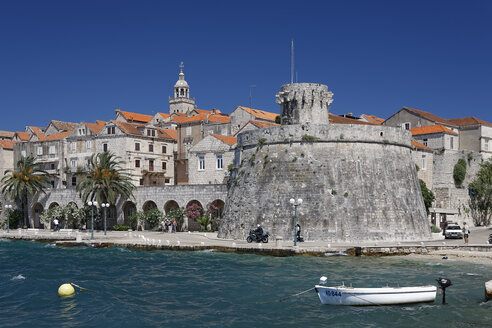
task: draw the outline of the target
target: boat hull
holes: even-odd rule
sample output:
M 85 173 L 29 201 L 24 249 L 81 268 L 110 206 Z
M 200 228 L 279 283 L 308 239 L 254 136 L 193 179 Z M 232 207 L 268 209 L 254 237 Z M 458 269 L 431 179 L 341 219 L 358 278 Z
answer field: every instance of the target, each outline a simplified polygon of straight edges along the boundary
M 353 288 L 344 286 L 334 287 L 329 287 L 317 285 L 315 287 L 322 304 L 339 305 L 389 305 L 415 303 L 426 302 L 433 302 L 436 297 L 437 287 L 433 286 L 405 287 L 362 288 Z

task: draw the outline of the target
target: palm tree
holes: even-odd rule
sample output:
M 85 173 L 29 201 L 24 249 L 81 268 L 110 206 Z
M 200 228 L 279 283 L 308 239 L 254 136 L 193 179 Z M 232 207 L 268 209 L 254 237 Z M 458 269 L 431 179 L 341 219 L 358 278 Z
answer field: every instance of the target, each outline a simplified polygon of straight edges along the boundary
M 127 169 L 122 168 L 123 161 L 120 161 L 116 155 L 108 152 L 93 154 L 90 160 L 87 175 L 77 186 L 77 190 L 84 203 L 88 201 L 96 201 L 100 204 L 105 203 L 115 204 L 118 196 L 123 196 L 127 198 L 133 198 L 133 191 L 135 187 L 132 182 L 132 178 Z
M 38 168 L 37 167 L 36 159 L 31 156 L 20 159 L 16 164 L 16 169 L 9 169 L 5 171 L 5 176 L 1 179 L 0 184 L 2 187 L 2 194 L 7 197 L 13 200 L 20 200 L 22 205 L 22 210 L 24 217 L 24 227 L 27 227 L 29 220 L 29 212 L 27 207 L 28 203 L 28 194 L 32 197 L 38 192 L 44 192 L 49 183 L 47 176 L 46 178 L 47 172 Z

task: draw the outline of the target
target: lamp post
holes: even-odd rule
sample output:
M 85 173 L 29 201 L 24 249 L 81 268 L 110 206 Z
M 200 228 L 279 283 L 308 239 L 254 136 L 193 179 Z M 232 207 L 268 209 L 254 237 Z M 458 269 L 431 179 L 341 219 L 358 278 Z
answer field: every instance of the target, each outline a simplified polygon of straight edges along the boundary
M 7 233 L 9 233 L 9 223 L 10 219 L 9 215 L 12 208 L 12 205 L 5 205 L 5 208 L 7 212 Z
M 106 209 L 111 205 L 108 203 L 102 203 L 101 206 L 103 207 L 104 213 L 104 234 L 106 237 Z
M 96 206 L 97 208 L 97 201 L 91 202 L 93 201 L 89 201 L 88 204 L 90 207 L 91 205 L 91 240 L 95 239 L 94 238 L 94 219 L 93 206 Z
M 297 226 L 297 206 L 301 205 L 303 201 L 301 198 L 297 199 L 297 202 L 294 198 L 290 199 L 290 204 L 294 206 L 294 246 L 296 246 L 297 238 L 297 234 L 296 236 L 297 230 L 296 232 Z

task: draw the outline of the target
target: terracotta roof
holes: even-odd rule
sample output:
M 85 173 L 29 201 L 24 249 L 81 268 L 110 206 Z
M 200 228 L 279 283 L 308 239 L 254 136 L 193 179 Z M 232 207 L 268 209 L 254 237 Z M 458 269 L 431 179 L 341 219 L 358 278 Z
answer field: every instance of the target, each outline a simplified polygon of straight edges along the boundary
M 106 123 L 106 121 L 98 120 L 96 120 L 95 123 L 101 125 L 103 125 L 103 127 Z
M 417 127 L 409 130 L 414 136 L 417 135 L 433 134 L 440 133 L 447 133 L 455 135 L 457 135 L 457 133 L 439 124 L 437 125 L 433 125 L 422 127 Z
M 142 114 L 129 112 L 120 110 L 119 113 L 121 113 L 127 121 L 133 122 L 146 123 L 150 121 L 153 117 L 154 116 Z
M 271 122 L 263 121 L 251 120 L 248 122 L 250 122 L 259 128 L 264 128 L 274 126 L 279 126 L 279 124 Z
M 103 129 L 104 125 L 101 125 L 97 123 L 89 123 L 83 122 L 92 132 L 96 134 Z
M 449 125 L 454 125 L 448 121 L 450 120 L 444 119 L 442 118 L 424 111 L 419 110 L 407 107 L 403 107 L 402 109 L 410 111 L 415 113 L 432 121 L 442 123 Z
M 5 131 L 0 131 L 0 137 L 5 137 L 12 138 L 14 136 L 15 132 Z
M 39 138 L 41 135 L 44 136 L 43 128 L 33 126 L 29 126 L 29 129 L 35 133 Z
M 138 135 L 142 135 L 142 131 L 137 128 L 139 127 L 143 127 L 143 125 L 138 125 L 133 123 L 129 123 L 113 120 L 109 122 L 111 122 L 118 126 L 122 131 L 126 133 Z
M 249 108 L 248 107 L 240 106 L 238 107 L 240 108 L 257 118 L 259 118 L 274 121 L 279 114 L 275 113 L 267 112 L 262 110 Z
M 211 136 L 212 136 L 231 146 L 235 144 L 237 142 L 237 138 L 235 137 L 219 135 L 215 134 L 211 134 Z
M 16 135 L 23 141 L 28 141 L 30 137 L 29 133 L 23 132 L 15 132 L 15 136 Z
M 71 134 L 73 130 L 69 130 L 71 131 L 66 131 L 55 133 L 41 139 L 41 138 L 37 141 L 41 142 L 46 141 L 50 141 L 61 140 L 67 137 Z
M 465 118 L 448 119 L 448 121 L 455 125 L 460 126 L 481 125 L 483 125 L 492 126 L 492 124 L 474 117 L 463 117 Z
M 58 130 L 68 131 L 72 131 L 80 124 L 76 123 L 68 122 L 55 120 L 51 120 L 50 123 L 54 125 Z
M 417 142 L 417 141 L 412 139 L 412 146 L 415 148 L 425 149 L 428 150 L 432 150 L 432 149 L 426 146 L 421 143 Z
M 339 116 L 334 114 L 329 113 L 329 123 L 334 124 L 350 124 L 369 125 L 374 125 L 374 124 L 367 122 L 355 119 L 348 118 Z
M 11 140 L 0 140 L 0 147 L 6 149 L 13 150 L 13 146 L 15 142 Z
M 365 119 L 369 122 L 373 124 L 380 125 L 385 121 L 385 120 L 374 115 L 372 115 L 362 114 L 361 117 Z
M 160 113 L 156 113 L 158 114 L 165 119 L 170 117 L 170 114 L 162 113 L 158 112 Z
M 189 117 L 185 117 L 177 116 L 173 117 L 173 121 L 177 122 L 178 123 L 186 123 L 204 121 L 208 120 L 209 122 L 224 123 L 228 123 L 230 122 L 230 118 L 226 116 L 218 114 L 217 115 L 213 114 L 209 114 L 202 113 Z
M 159 137 L 169 139 L 177 140 L 178 134 L 177 135 L 177 130 L 173 129 L 165 129 L 157 128 L 159 135 Z

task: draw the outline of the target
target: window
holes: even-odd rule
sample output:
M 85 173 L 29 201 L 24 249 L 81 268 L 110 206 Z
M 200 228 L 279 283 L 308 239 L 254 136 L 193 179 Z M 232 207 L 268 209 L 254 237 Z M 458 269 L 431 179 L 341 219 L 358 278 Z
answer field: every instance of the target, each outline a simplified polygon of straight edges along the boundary
M 86 148 L 87 150 L 91 150 L 92 148 L 92 142 L 91 140 L 87 140 L 86 143 Z
M 489 149 L 489 140 L 485 140 L 484 149 L 486 151 L 490 150 Z
M 199 158 L 199 170 L 205 170 L 205 157 L 202 155 L 200 155 Z
M 164 145 L 162 145 L 162 153 L 165 154 L 167 153 L 167 147 Z
M 91 159 L 90 158 L 86 158 L 85 163 L 86 161 L 86 166 L 89 167 L 90 167 L 91 163 Z
M 140 161 L 141 160 L 137 159 L 135 161 L 135 166 L 136 168 L 140 168 Z
M 407 123 L 403 123 L 405 124 L 403 125 L 405 130 L 410 130 L 411 126 L 412 125 L 408 122 L 405 122 Z
M 454 137 L 450 137 L 450 149 L 454 149 Z
M 106 152 L 108 151 L 108 144 L 104 143 L 103 146 L 103 151 Z
M 186 135 L 188 136 L 192 134 L 192 130 L 191 126 L 187 127 L 186 128 Z
M 41 147 L 37 147 L 37 155 L 43 155 L 43 148 Z
M 149 160 L 149 171 L 154 171 L 154 160 Z
M 71 180 L 72 186 L 76 186 L 77 184 L 77 178 L 76 177 L 72 177 L 72 182 Z
M 55 188 L 55 181 L 53 180 L 50 181 L 51 183 L 52 188 Z
M 426 155 L 422 155 L 421 169 L 424 170 L 426 170 Z
M 53 170 L 55 170 L 55 164 L 53 163 L 50 164 L 50 169 Z
M 107 134 L 115 134 L 115 126 L 110 126 L 108 127 L 107 128 Z
M 151 129 L 147 129 L 147 136 L 155 136 L 155 130 Z
M 165 183 L 170 183 L 170 179 L 169 178 L 165 178 Z
M 153 144 L 149 144 L 149 152 L 153 152 L 154 151 L 153 148 Z
M 74 151 L 76 150 L 76 142 L 71 142 L 71 150 Z
M 144 185 L 144 179 L 140 179 L 139 181 L 139 185 L 142 186 Z
M 217 155 L 217 169 L 223 169 L 223 156 L 221 155 Z
M 21 156 L 24 157 L 26 157 L 26 151 L 24 150 L 21 151 Z
M 76 159 L 72 159 L 71 162 L 71 167 L 72 169 L 76 169 L 77 165 L 77 161 Z
M 85 129 L 81 128 L 79 128 L 78 131 L 78 135 L 80 136 L 84 136 L 85 134 Z
M 56 152 L 55 146 L 50 146 L 49 149 L 49 154 L 55 154 Z
M 136 142 L 135 145 L 135 151 L 140 151 L 140 143 Z
M 162 164 L 162 170 L 166 170 L 167 164 L 167 163 L 163 161 Z
M 422 142 L 424 146 L 428 146 L 428 139 L 423 139 Z

